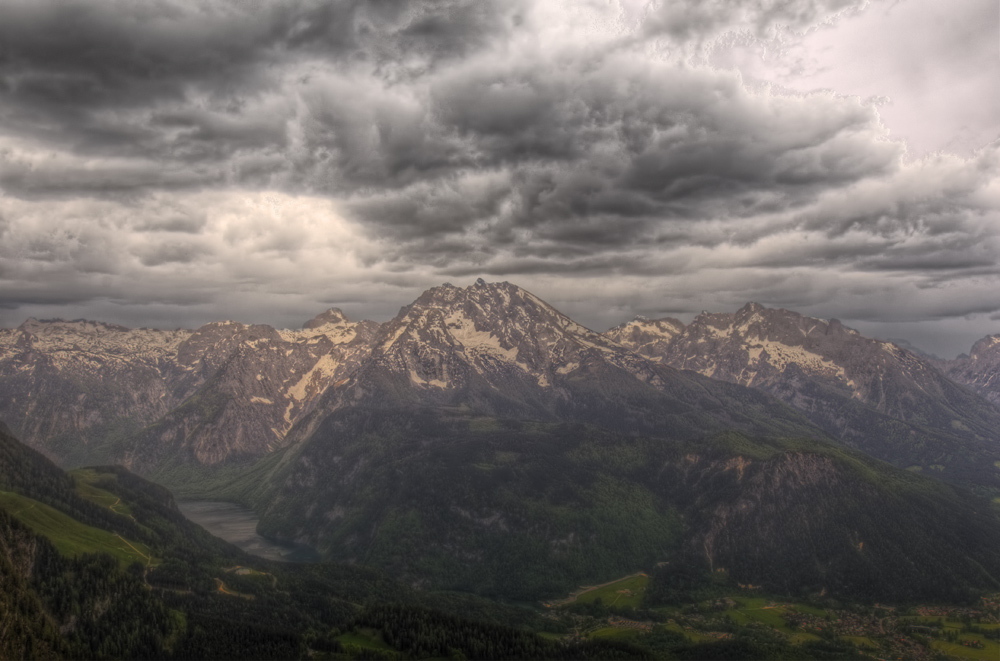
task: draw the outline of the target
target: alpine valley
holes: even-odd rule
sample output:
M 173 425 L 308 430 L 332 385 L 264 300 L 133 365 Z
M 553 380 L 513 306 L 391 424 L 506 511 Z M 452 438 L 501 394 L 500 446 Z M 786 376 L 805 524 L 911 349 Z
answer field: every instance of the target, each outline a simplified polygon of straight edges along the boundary
M 479 282 L 464 288 L 447 284 L 428 290 L 386 323 L 350 320 L 332 308 L 295 331 L 224 321 L 189 330 L 131 329 L 93 321 L 29 320 L 0 334 L 0 457 L 2 577 L 24 617 L 0 619 L 22 647 L 0 648 L 0 656 L 78 656 L 239 656 L 211 643 L 212 622 L 234 624 L 244 611 L 264 622 L 269 603 L 278 617 L 265 628 L 275 656 L 402 656 L 662 658 L 852 658 L 869 654 L 839 635 L 797 638 L 790 614 L 778 628 L 713 638 L 685 633 L 670 609 L 682 602 L 724 610 L 762 594 L 809 602 L 832 617 L 848 606 L 944 604 L 996 620 L 988 595 L 1000 589 L 1000 339 L 987 337 L 961 358 L 945 362 L 861 335 L 839 323 L 750 303 L 734 313 L 702 314 L 691 323 L 638 318 L 601 334 L 584 327 L 514 284 Z M 235 502 L 256 511 L 264 537 L 312 547 L 325 561 L 315 565 L 283 565 L 247 556 L 182 519 L 172 497 Z M 83 601 L 90 564 L 115 536 L 138 555 L 118 558 L 118 588 L 149 615 L 115 650 L 92 647 L 102 621 Z M 580 597 L 533 610 L 511 606 L 561 598 L 583 584 L 601 584 L 640 571 L 643 595 L 626 614 L 661 637 L 600 645 L 581 620 L 609 615 Z M 419 649 L 390 632 L 418 629 L 422 618 L 439 618 L 441 645 Z M 476 626 L 512 646 L 487 650 L 458 639 Z M 51 527 L 58 518 L 78 533 L 73 542 Z

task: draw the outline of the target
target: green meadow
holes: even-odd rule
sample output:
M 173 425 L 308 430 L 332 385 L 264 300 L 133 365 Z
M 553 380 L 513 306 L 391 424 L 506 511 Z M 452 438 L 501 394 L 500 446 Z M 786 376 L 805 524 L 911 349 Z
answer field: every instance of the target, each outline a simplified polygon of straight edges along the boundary
M 964 633 L 959 636 L 959 641 L 970 641 L 978 640 L 984 647 L 980 649 L 964 646 L 959 642 L 954 643 L 942 640 L 934 640 L 930 643 L 934 649 L 939 650 L 951 657 L 980 660 L 995 661 L 1000 658 L 1000 644 L 983 636 L 969 633 Z
M 640 607 L 650 578 L 644 574 L 638 574 L 584 592 L 576 596 L 575 602 L 587 604 L 596 602 L 599 598 L 602 604 L 617 608 Z
M 99 473 L 92 468 L 69 471 L 69 473 L 74 480 L 77 495 L 100 506 L 106 507 L 119 514 L 131 515 L 131 510 L 126 504 L 120 503 L 121 499 L 109 492 L 98 487 L 94 483 L 99 479 L 106 476 Z
M 106 552 L 124 563 L 139 562 L 143 564 L 152 564 L 153 558 L 150 549 L 141 543 L 128 541 L 115 534 L 83 524 L 53 508 L 29 498 L 9 492 L 0 492 L 0 507 L 7 511 L 35 532 L 49 539 L 60 553 L 67 556 L 74 556 L 85 553 Z

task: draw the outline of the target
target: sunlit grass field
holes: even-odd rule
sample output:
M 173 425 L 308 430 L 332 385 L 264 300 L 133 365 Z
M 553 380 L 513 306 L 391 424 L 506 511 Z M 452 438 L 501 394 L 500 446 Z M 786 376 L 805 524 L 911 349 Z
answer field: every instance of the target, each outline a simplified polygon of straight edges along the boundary
M 155 561 L 149 548 L 140 543 L 124 539 L 112 533 L 83 524 L 48 506 L 29 498 L 9 492 L 0 492 L 0 506 L 34 531 L 50 540 L 61 554 L 71 556 L 87 553 L 106 552 L 126 564 L 137 562 L 152 565 Z

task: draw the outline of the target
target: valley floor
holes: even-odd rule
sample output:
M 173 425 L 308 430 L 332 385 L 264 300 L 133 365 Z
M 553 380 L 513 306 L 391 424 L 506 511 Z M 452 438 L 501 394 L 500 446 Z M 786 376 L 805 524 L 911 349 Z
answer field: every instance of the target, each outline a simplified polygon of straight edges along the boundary
M 675 654 L 683 649 L 702 648 L 698 658 L 725 658 L 721 643 L 742 644 L 745 650 L 762 653 L 754 658 L 768 658 L 767 650 L 782 658 L 833 658 L 922 659 L 948 658 L 992 660 L 1000 659 L 1000 593 L 984 597 L 977 606 L 913 606 L 903 609 L 885 605 L 865 606 L 841 604 L 820 597 L 810 603 L 757 594 L 755 590 L 742 590 L 691 603 L 645 609 L 640 606 L 649 579 L 642 573 L 573 594 L 565 600 L 547 603 L 544 617 L 569 630 L 560 639 L 607 639 L 625 642 L 646 649 L 661 658 L 684 658 Z M 719 656 L 712 655 L 709 648 L 718 647 Z

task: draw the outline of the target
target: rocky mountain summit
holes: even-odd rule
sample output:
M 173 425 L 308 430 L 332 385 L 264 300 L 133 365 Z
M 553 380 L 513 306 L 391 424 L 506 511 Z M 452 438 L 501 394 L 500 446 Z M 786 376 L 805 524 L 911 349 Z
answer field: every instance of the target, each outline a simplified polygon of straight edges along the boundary
M 773 416 L 775 428 L 750 408 L 773 406 L 773 401 L 738 388 L 656 363 L 577 323 L 531 293 L 507 282 L 488 284 L 481 279 L 467 289 L 448 284 L 428 290 L 378 329 L 372 340 L 369 354 L 343 384 L 327 391 L 319 408 L 328 413 L 359 408 L 459 407 L 485 415 L 537 420 L 586 422 L 628 431 L 643 429 L 660 435 L 683 436 L 725 428 L 758 429 L 799 428 L 805 421 L 784 411 Z
M 411 385 L 426 389 L 463 391 L 484 386 L 494 390 L 513 390 L 517 388 L 558 388 L 557 383 L 578 371 L 602 365 L 629 373 L 643 382 L 658 385 L 662 380 L 648 362 L 603 336 L 578 324 L 529 292 L 509 283 L 487 284 L 481 279 L 471 287 L 459 288 L 448 284 L 430 289 L 381 327 L 374 340 L 368 369 L 407 375 Z

